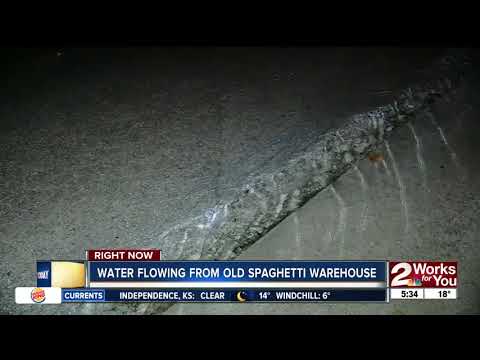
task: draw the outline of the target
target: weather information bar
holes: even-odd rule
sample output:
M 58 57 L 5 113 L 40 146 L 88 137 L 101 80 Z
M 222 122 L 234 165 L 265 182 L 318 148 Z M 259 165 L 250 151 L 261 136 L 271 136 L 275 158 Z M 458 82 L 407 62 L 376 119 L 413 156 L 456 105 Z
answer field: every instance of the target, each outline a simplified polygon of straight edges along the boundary
M 316 289 L 303 289 L 299 290 L 283 289 L 271 289 L 267 290 L 249 289 L 187 289 L 175 290 L 153 289 L 103 289 L 99 290 L 93 290 L 92 293 L 98 292 L 98 298 L 103 298 L 105 302 L 241 302 L 340 302 L 355 302 L 359 301 L 376 302 L 381 302 L 386 300 L 386 289 L 363 289 L 359 290 L 333 289 L 320 290 Z M 76 295 L 76 299 L 68 300 L 71 302 L 89 302 L 93 300 L 81 299 L 82 296 L 78 292 L 70 295 Z M 63 293 L 64 298 L 61 302 L 65 302 L 65 296 L 70 293 L 68 290 Z M 91 288 L 85 291 L 90 292 Z
M 232 302 L 236 303 L 253 302 L 372 302 L 385 302 L 388 296 L 387 289 L 301 289 L 294 290 L 290 289 L 179 289 L 172 290 L 160 289 L 94 289 L 90 288 L 78 289 L 47 288 L 58 290 L 48 293 L 49 304 L 72 303 L 132 302 Z M 23 295 L 17 293 L 17 303 L 31 303 L 30 294 L 38 292 L 38 288 L 17 288 L 17 292 L 22 289 L 26 290 Z M 37 294 L 37 299 L 48 296 L 45 291 L 41 294 Z

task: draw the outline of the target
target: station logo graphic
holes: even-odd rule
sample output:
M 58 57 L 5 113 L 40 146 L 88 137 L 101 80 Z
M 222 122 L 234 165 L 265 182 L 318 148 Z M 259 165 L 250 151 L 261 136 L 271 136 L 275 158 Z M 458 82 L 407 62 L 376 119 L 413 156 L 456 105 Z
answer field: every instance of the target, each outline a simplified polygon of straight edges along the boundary
M 405 262 L 393 261 L 389 263 L 389 269 L 390 287 L 410 287 L 433 288 L 457 288 L 457 261 L 438 261 L 434 262 L 430 261 L 407 261 Z

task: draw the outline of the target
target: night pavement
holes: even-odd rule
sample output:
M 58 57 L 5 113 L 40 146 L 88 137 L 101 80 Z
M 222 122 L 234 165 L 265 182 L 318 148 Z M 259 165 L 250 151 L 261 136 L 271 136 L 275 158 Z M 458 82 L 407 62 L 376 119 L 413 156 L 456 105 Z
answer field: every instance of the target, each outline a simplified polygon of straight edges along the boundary
M 85 249 L 105 247 L 161 247 L 166 258 L 177 258 L 175 238 L 168 238 L 168 230 L 184 224 L 204 224 L 215 204 L 235 197 L 238 190 L 254 176 L 277 171 L 290 159 L 301 154 L 329 129 L 342 127 L 350 116 L 391 102 L 399 91 L 432 75 L 429 71 L 431 65 L 445 50 L 372 49 L 258 48 L 130 49 L 65 49 L 60 57 L 55 50 L 41 51 L 36 58 L 25 58 L 15 66 L 11 63 L 4 67 L 4 85 L 0 90 L 1 201 L 0 205 L 1 303 L 2 312 L 13 313 L 86 312 L 81 306 L 37 308 L 15 306 L 13 296 L 14 287 L 34 285 L 35 259 L 82 259 Z M 361 248 L 351 258 L 363 258 Z
M 241 255 L 238 259 L 285 259 L 328 260 L 333 259 L 458 261 L 459 273 L 458 300 L 393 300 L 388 304 L 324 304 L 175 304 L 165 314 L 275 314 L 282 315 L 305 314 L 476 314 L 480 313 L 480 163 L 479 159 L 480 149 L 480 80 L 477 76 L 458 90 L 450 99 L 435 104 L 401 128 L 377 150 L 384 160 L 372 161 L 367 158 L 356 163 L 353 168 L 295 212 Z

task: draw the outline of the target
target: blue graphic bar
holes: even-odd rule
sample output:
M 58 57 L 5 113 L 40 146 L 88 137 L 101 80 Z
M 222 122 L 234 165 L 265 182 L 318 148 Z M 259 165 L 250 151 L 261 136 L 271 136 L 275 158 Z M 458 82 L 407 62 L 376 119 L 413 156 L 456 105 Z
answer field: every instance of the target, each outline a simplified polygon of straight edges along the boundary
M 62 289 L 62 303 L 68 303 L 89 302 L 105 302 L 106 298 L 105 289 L 80 289 L 76 288 L 74 289 Z
M 270 282 L 274 281 L 307 282 L 333 281 L 338 282 L 380 282 L 386 280 L 386 261 L 380 261 L 151 261 L 147 262 L 89 261 L 89 282 L 250 282 Z
M 139 303 L 154 302 L 230 302 L 238 303 L 257 302 L 373 302 L 387 302 L 387 289 L 273 289 L 177 289 L 173 290 L 161 289 L 112 289 L 62 289 L 62 302 L 90 303 L 105 302 L 135 302 Z

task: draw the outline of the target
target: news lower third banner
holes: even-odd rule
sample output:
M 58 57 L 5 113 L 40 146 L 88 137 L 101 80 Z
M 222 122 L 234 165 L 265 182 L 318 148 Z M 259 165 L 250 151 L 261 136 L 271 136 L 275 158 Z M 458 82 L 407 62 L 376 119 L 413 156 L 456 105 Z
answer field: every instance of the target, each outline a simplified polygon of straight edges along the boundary
M 86 251 L 86 260 L 70 261 L 51 260 L 37 261 L 36 287 L 16 287 L 15 297 L 18 304 L 50 304 L 92 302 L 300 302 L 389 302 L 390 298 L 415 299 L 437 296 L 444 298 L 456 298 L 457 262 L 400 262 L 378 261 L 295 261 L 291 260 L 233 261 L 171 261 L 161 260 L 161 251 L 156 249 L 103 249 Z
M 88 265 L 89 287 L 114 288 L 239 288 L 243 287 L 256 288 L 386 288 L 386 262 L 382 261 L 363 262 L 359 261 L 219 261 L 163 261 L 141 262 L 107 262 L 90 261 Z

